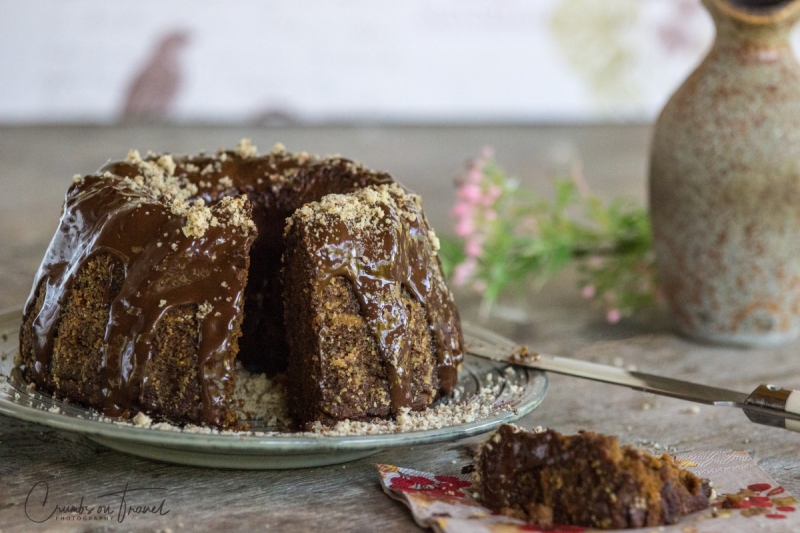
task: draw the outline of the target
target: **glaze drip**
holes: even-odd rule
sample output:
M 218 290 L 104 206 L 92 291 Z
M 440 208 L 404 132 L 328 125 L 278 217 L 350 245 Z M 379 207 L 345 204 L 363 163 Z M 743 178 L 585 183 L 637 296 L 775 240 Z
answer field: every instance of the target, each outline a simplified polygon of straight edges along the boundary
M 372 331 L 387 369 L 392 413 L 412 404 L 410 370 L 406 366 L 410 345 L 403 333 L 407 330 L 408 312 L 400 297 L 404 288 L 425 308 L 429 330 L 433 340 L 437 359 L 439 388 L 448 393 L 454 388 L 463 354 L 459 317 L 451 296 L 444 284 L 437 253 L 438 243 L 424 216 L 418 196 L 408 193 L 395 184 L 365 188 L 350 195 L 330 195 L 318 202 L 299 209 L 289 221 L 287 231 L 295 224 L 304 224 L 311 249 L 319 250 L 316 260 L 317 292 L 321 295 L 326 283 L 341 275 L 349 280 L 360 305 L 361 313 Z
M 109 254 L 122 263 L 126 272 L 119 295 L 109 302 L 109 319 L 103 339 L 101 354 L 102 398 L 95 399 L 95 406 L 111 416 L 130 415 L 139 399 L 146 366 L 153 357 L 153 344 L 156 326 L 166 311 L 177 306 L 191 305 L 212 310 L 200 319 L 198 358 L 203 418 L 218 425 L 225 421 L 220 404 L 225 395 L 224 383 L 232 368 L 231 351 L 231 333 L 242 312 L 242 296 L 247 275 L 248 249 L 254 238 L 254 230 L 227 225 L 232 214 L 215 206 L 210 210 L 218 219 L 218 225 L 207 229 L 201 238 L 189 238 L 181 231 L 187 221 L 171 213 L 169 204 L 130 189 L 120 177 L 112 175 L 86 177 L 68 192 L 61 223 L 40 270 L 36 284 L 44 283 L 44 302 L 33 323 L 35 333 L 33 375 L 37 382 L 46 382 L 49 376 L 54 337 L 58 334 L 59 310 L 73 279 L 89 260 L 101 254 Z M 249 202 L 245 214 L 249 217 Z

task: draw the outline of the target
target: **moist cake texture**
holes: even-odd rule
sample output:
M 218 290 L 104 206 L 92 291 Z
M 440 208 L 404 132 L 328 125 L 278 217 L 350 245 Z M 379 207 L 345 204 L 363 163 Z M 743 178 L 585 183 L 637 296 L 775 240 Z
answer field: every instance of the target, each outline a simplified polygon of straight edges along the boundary
M 557 524 L 607 529 L 648 527 L 674 523 L 683 515 L 708 508 L 711 491 L 708 482 L 679 467 L 670 455 L 656 457 L 630 446 L 620 446 L 616 438 L 586 431 L 570 436 L 564 436 L 550 429 L 530 432 L 512 425 L 503 425 L 482 444 L 476 456 L 475 484 L 479 501 L 491 509 L 542 526 Z
M 438 389 L 452 390 L 457 380 L 455 356 L 461 343 L 456 311 L 444 282 L 437 254 L 439 245 L 422 212 L 420 198 L 393 184 L 361 189 L 347 195 L 330 195 L 297 210 L 288 221 L 286 231 L 285 279 L 287 295 L 286 322 L 297 325 L 287 331 L 290 347 L 289 382 L 294 384 L 290 405 L 296 420 L 330 422 L 346 418 L 384 417 L 402 408 L 425 409 L 437 396 Z
M 234 150 L 183 158 L 131 151 L 125 161 L 109 164 L 93 175 L 75 177 L 66 197 L 61 220 L 34 282 L 19 335 L 24 377 L 43 391 L 99 409 L 104 415 L 130 417 L 142 411 L 158 420 L 236 428 L 238 422 L 232 400 L 237 360 L 252 372 L 291 372 L 286 386 L 294 398 L 312 397 L 294 412 L 300 423 L 331 422 L 346 417 L 385 416 L 402 408 L 423 409 L 441 393 L 452 390 L 462 355 L 460 323 L 450 295 L 443 283 L 433 235 L 415 198 L 385 175 L 340 157 L 318 158 L 305 153 L 291 154 L 280 145 L 261 157 L 247 140 Z M 323 250 L 312 270 L 281 269 L 303 254 L 286 246 L 304 246 L 305 261 L 313 261 L 312 241 L 292 237 L 312 221 L 297 215 L 284 236 L 287 218 L 308 204 L 337 202 L 353 194 L 398 223 L 375 239 L 398 239 L 401 245 L 388 259 L 397 263 L 367 276 L 400 290 L 401 298 L 373 303 L 374 286 L 360 281 L 366 279 L 357 263 L 340 264 Z M 295 330 L 318 331 L 326 343 L 332 339 L 314 325 L 326 322 L 329 327 L 346 329 L 349 342 L 337 345 L 320 366 Z M 325 302 L 312 311 L 300 309 L 294 302 Z M 312 406 L 312 401 L 329 402 L 337 398 L 339 407 Z M 357 239 L 370 239 L 368 226 L 360 227 Z M 334 398 L 326 388 L 336 385 L 340 393 Z M 379 264 L 361 249 L 369 265 Z M 348 248 L 344 234 L 339 249 Z M 316 294 L 302 292 L 313 285 Z

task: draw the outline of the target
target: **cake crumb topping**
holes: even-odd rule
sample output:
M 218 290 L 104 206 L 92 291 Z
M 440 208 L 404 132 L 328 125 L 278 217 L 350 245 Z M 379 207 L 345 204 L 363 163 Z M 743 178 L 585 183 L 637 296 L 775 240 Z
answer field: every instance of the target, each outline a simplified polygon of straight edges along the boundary
M 237 379 L 234 394 L 234 403 L 236 407 L 237 416 L 240 420 L 257 421 L 262 422 L 272 428 L 289 429 L 292 423 L 288 413 L 287 393 L 284 381 L 279 379 L 269 378 L 264 374 L 257 374 L 246 371 L 238 360 L 236 366 Z
M 135 149 L 130 149 L 124 161 L 128 163 L 137 164 L 143 162 L 139 151 Z
M 248 216 L 246 207 L 248 200 L 247 195 L 241 195 L 236 197 L 232 196 L 225 197 L 221 199 L 217 206 L 219 210 L 228 214 L 228 224 L 243 230 L 243 235 L 247 235 L 249 231 L 255 228 L 253 220 Z
M 199 320 L 203 320 L 213 309 L 213 305 L 206 301 L 204 303 L 198 306 L 198 310 L 196 316 Z
M 133 421 L 134 425 L 139 426 L 151 426 L 153 421 L 147 414 L 143 412 L 139 412 L 133 417 Z
M 165 204 L 172 214 L 186 218 L 182 231 L 186 237 L 200 238 L 204 236 L 209 227 L 214 227 L 231 225 L 243 229 L 243 234 L 247 234 L 255 227 L 246 209 L 247 196 L 224 197 L 214 206 L 208 206 L 203 198 L 197 198 L 198 187 L 184 176 L 175 176 L 177 164 L 171 155 L 151 156 L 156 159 L 142 159 L 138 150 L 133 149 L 128 152 L 125 162 L 136 166 L 140 173 L 132 178 L 126 177 L 122 180 L 131 190 L 142 193 L 155 201 Z M 243 154 L 254 154 L 255 147 L 245 139 L 236 148 Z M 226 188 L 233 188 L 233 180 L 229 175 L 219 179 L 219 184 Z M 210 163 L 200 171 L 201 175 L 213 172 L 216 168 Z M 189 162 L 184 168 L 196 172 L 199 168 Z M 217 215 L 219 211 L 226 214 L 222 221 Z
M 140 173 L 133 178 L 126 177 L 122 180 L 132 190 L 145 194 L 156 200 L 177 198 L 184 200 L 188 200 L 197 194 L 198 190 L 196 185 L 190 182 L 184 177 L 175 176 L 175 171 L 177 166 L 171 155 L 163 155 L 154 160 L 143 160 L 137 150 L 133 149 L 128 152 L 125 162 L 136 166 Z M 109 175 L 103 177 L 111 177 L 110 172 Z
M 392 224 L 387 215 L 387 207 L 412 223 L 418 220 L 414 199 L 417 195 L 407 192 L 399 185 L 393 183 L 361 188 L 349 194 L 328 194 L 319 201 L 306 204 L 295 212 L 287 221 L 285 233 L 297 222 L 307 226 L 313 224 L 328 225 L 330 219 L 338 219 L 353 230 L 359 232 L 378 227 L 380 223 Z M 438 238 L 430 243 L 433 249 L 438 249 Z M 431 236 L 432 231 L 426 235 Z
M 258 156 L 257 147 L 253 144 L 249 138 L 243 138 L 238 142 L 234 152 L 241 157 L 245 159 Z
M 429 229 L 428 232 L 428 237 L 434 252 L 438 252 L 440 249 L 440 241 L 436 235 L 433 229 Z
M 167 176 L 172 176 L 175 174 L 176 164 L 173 159 L 171 155 L 167 154 L 163 155 L 157 159 L 157 164 L 166 171 Z
M 173 214 L 184 216 L 186 219 L 186 223 L 182 229 L 183 233 L 188 237 L 194 237 L 198 238 L 203 236 L 208 228 L 213 217 L 210 208 L 205 205 L 205 201 L 200 197 L 194 204 L 189 205 L 184 201 L 180 199 L 175 199 L 170 207 Z

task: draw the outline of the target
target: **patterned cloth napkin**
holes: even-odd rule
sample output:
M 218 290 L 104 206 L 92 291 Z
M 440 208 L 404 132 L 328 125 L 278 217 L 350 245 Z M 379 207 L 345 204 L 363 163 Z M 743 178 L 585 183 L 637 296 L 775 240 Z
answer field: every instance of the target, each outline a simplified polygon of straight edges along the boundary
M 683 517 L 678 524 L 661 528 L 647 528 L 627 531 L 656 531 L 666 533 L 706 533 L 726 531 L 800 532 L 800 513 L 796 512 L 798 501 L 780 486 L 758 466 L 745 451 L 702 451 L 674 455 L 680 464 L 697 475 L 710 480 L 717 494 L 711 509 Z M 379 464 L 378 468 L 382 486 L 386 494 L 408 506 L 418 525 L 443 533 L 538 532 L 543 530 L 514 519 L 495 514 L 478 504 L 472 497 L 470 475 L 444 475 Z M 590 530 L 581 527 L 561 526 L 545 530 L 549 532 L 577 533 Z M 728 495 L 744 496 L 730 499 L 739 502 L 732 509 L 722 508 L 722 501 Z

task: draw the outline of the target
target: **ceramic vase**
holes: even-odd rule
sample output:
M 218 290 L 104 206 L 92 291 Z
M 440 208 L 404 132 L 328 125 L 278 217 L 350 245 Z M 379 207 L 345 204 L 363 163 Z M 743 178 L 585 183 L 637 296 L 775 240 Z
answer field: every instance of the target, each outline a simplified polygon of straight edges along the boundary
M 650 202 L 655 251 L 661 284 L 676 328 L 684 334 L 707 341 L 748 346 L 773 345 L 787 342 L 800 335 L 800 67 L 790 47 L 789 34 L 800 13 L 800 0 L 777 1 L 703 0 L 716 25 L 716 38 L 710 53 L 665 105 L 656 125 L 651 149 Z

